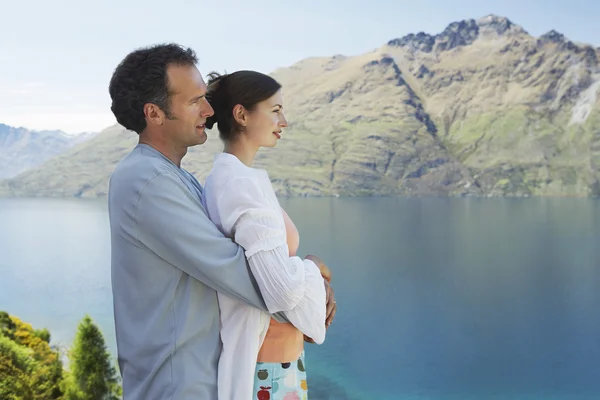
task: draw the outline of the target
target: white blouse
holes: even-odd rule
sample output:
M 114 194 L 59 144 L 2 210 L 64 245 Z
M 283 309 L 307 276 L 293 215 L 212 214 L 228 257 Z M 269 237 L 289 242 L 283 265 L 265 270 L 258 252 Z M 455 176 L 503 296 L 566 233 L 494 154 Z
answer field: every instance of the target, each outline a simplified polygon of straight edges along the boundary
M 273 189 L 267 171 L 248 167 L 235 156 L 227 153 L 222 153 L 215 156 L 213 168 L 205 181 L 203 201 L 209 217 L 222 232 L 244 248 L 251 269 L 270 313 L 283 312 L 295 327 L 319 344 L 325 341 L 326 297 L 324 281 L 317 266 L 312 261 L 289 256 L 283 213 Z M 258 353 L 269 326 L 271 315 L 220 293 L 218 297 L 221 321 L 221 338 L 223 346 L 218 369 L 218 384 L 219 400 L 240 400 L 251 399 Z

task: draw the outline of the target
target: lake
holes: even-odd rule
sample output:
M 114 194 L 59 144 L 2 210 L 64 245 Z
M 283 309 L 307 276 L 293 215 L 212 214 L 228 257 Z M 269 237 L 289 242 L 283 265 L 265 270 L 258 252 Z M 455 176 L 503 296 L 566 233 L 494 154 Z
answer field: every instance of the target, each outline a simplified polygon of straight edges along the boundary
M 600 201 L 587 199 L 361 198 L 294 198 L 280 200 L 302 234 L 299 254 L 314 253 L 327 261 L 334 273 L 333 283 L 339 308 L 325 344 L 306 348 L 310 399 L 362 400 L 387 399 L 467 400 L 508 399 L 600 399 L 600 247 Z M 0 308 L 38 327 L 48 327 L 55 343 L 69 346 L 78 323 L 87 312 L 102 328 L 110 350 L 115 352 L 110 281 L 110 243 L 105 200 L 0 199 Z

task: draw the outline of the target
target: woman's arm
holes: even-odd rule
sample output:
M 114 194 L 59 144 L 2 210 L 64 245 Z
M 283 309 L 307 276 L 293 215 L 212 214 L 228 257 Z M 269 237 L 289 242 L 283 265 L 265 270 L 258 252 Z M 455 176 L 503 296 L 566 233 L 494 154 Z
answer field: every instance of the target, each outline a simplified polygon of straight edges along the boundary
M 270 313 L 283 311 L 293 325 L 310 337 L 317 343 L 323 343 L 326 334 L 325 324 L 327 309 L 326 303 L 327 297 L 326 286 L 320 270 L 312 260 L 289 255 L 286 232 L 281 223 L 281 211 L 273 209 L 269 204 L 257 181 L 246 177 L 235 177 L 221 187 L 216 202 L 224 229 L 233 233 L 234 241 L 245 249 L 249 264 Z

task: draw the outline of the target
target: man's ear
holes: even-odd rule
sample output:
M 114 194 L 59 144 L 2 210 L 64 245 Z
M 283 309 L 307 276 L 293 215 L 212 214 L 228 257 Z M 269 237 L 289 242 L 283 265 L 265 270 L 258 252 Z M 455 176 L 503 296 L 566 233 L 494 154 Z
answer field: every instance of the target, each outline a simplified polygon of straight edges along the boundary
M 233 108 L 233 116 L 236 122 L 244 128 L 247 124 L 248 114 L 246 109 L 242 105 L 238 104 Z
M 162 109 L 155 104 L 151 103 L 146 103 L 144 106 L 144 114 L 148 125 L 149 124 L 158 125 L 162 125 L 166 118 L 165 114 Z

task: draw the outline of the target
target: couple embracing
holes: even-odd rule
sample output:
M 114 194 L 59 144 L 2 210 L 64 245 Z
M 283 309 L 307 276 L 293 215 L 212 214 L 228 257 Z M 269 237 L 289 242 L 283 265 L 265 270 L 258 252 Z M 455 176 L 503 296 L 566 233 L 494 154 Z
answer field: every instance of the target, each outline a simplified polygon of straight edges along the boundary
M 274 147 L 284 134 L 286 125 L 281 85 L 268 75 L 252 71 L 240 71 L 225 75 L 209 74 L 206 83 L 198 69 L 195 51 L 175 44 L 163 44 L 133 51 L 117 66 L 110 82 L 111 109 L 120 125 L 139 134 L 139 143 L 118 165 L 110 177 L 108 200 L 111 237 L 111 273 L 116 334 L 124 400 L 251 400 L 307 399 L 307 377 L 304 356 L 305 342 L 322 344 L 337 309 L 331 284 L 331 272 L 321 259 L 311 255 L 298 257 L 299 234 L 292 220 L 279 204 L 267 172 L 252 166 L 256 153 L 262 147 Z M 203 186 L 180 165 L 189 148 L 207 141 L 206 129 L 217 127 L 225 148 L 217 156 Z

